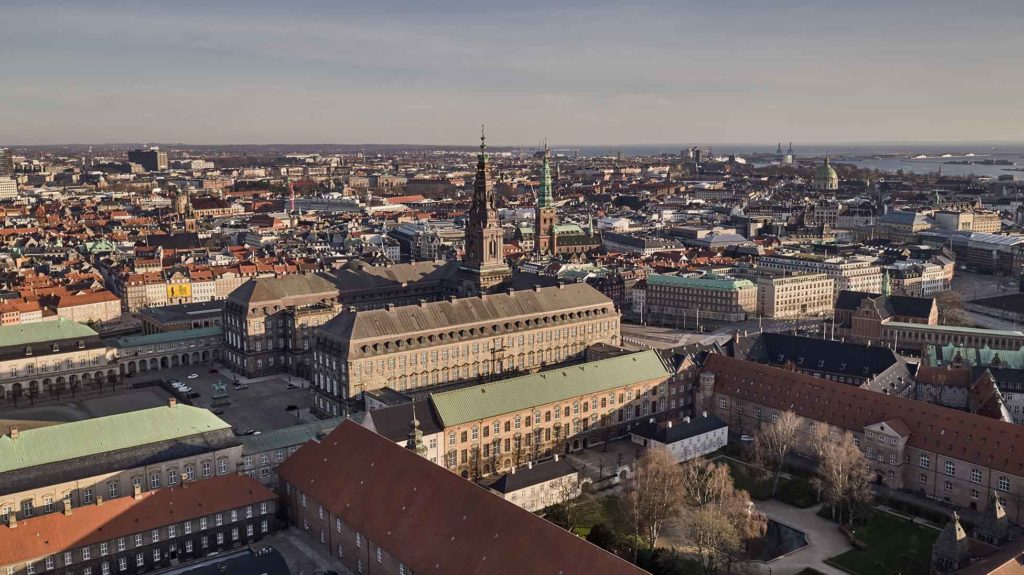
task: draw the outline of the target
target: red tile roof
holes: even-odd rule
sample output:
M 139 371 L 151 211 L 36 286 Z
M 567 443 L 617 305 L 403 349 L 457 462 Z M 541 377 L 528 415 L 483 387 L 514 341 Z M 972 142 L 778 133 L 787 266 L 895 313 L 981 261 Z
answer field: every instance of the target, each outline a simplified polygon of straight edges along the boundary
M 345 421 L 319 443 L 309 442 L 280 466 L 280 476 L 419 574 L 443 574 L 450 575 L 492 573 L 618 575 L 642 574 L 646 572 L 542 519 L 353 422 Z
M 189 483 L 187 487 L 166 488 L 142 493 L 138 499 L 129 496 L 74 508 L 70 517 L 58 512 L 16 522 L 16 527 L 0 526 L 0 565 L 38 560 L 47 556 L 90 545 L 245 506 L 275 499 L 276 495 L 254 479 L 238 475 L 226 475 Z
M 715 391 L 782 411 L 789 410 L 801 416 L 860 433 L 865 426 L 895 419 L 903 421 L 910 436 L 907 445 L 985 467 L 1024 477 L 1024 427 L 924 402 L 884 394 L 830 381 L 801 373 L 754 363 L 717 354 L 709 355 L 704 369 L 715 374 Z

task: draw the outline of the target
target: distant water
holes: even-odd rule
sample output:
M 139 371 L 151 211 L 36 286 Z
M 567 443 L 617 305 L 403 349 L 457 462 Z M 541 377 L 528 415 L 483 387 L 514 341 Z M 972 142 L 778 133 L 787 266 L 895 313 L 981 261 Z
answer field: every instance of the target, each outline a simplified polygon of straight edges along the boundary
M 844 144 L 824 145 L 820 144 L 804 147 L 795 142 L 793 147 L 797 158 L 810 156 L 819 157 L 829 155 L 833 162 L 854 164 L 859 167 L 895 173 L 900 170 L 910 173 L 937 173 L 940 166 L 944 175 L 971 175 L 995 177 L 1007 174 L 1015 175 L 1019 180 L 1024 180 L 1024 171 L 1011 171 L 1024 169 L 1024 144 L 980 143 L 920 144 Z M 586 155 L 613 155 L 619 152 L 626 156 L 649 156 L 663 154 L 679 155 L 680 151 L 693 145 L 676 145 L 580 147 L 579 151 Z M 710 148 L 715 155 L 735 154 L 757 163 L 756 157 L 760 155 L 774 155 L 777 146 L 751 145 L 738 144 L 710 146 L 697 144 L 704 150 Z M 973 161 L 977 162 L 986 160 L 1005 160 L 1016 164 L 1011 166 L 1001 165 L 953 164 L 947 162 Z M 928 156 L 921 159 L 913 159 L 920 155 Z M 787 150 L 788 142 L 783 144 L 783 150 Z M 942 158 L 946 153 L 953 157 Z

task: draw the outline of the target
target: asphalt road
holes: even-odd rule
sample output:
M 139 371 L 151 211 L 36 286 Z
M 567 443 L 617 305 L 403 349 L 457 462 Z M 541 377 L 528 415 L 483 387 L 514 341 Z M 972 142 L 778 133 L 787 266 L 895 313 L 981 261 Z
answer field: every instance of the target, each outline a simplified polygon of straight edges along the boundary
M 972 300 L 1004 295 L 1018 291 L 1017 282 L 1011 278 L 971 272 L 956 270 L 950 287 L 955 291 L 959 292 L 964 300 Z

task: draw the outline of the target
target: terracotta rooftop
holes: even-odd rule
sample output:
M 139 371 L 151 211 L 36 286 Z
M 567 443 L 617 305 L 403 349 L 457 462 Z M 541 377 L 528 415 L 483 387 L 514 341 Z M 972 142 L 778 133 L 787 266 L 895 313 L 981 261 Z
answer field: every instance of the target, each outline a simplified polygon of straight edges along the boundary
M 790 410 L 803 417 L 821 421 L 856 432 L 861 432 L 865 426 L 896 419 L 903 422 L 909 435 L 908 446 L 1019 476 L 1024 477 L 1024 447 L 1017 453 L 1015 445 L 1024 445 L 1024 430 L 1021 426 L 941 406 L 862 389 L 783 369 L 753 363 L 712 353 L 703 368 L 714 373 L 716 393 L 721 393 L 783 411 Z
M 277 496 L 253 478 L 231 474 L 189 483 L 187 487 L 166 488 L 142 493 L 138 498 L 127 496 L 74 508 L 69 516 L 59 512 L 19 521 L 16 527 L 0 526 L 0 563 L 9 564 L 36 560 L 65 551 L 118 538 L 252 504 L 274 500 Z
M 279 470 L 281 477 L 400 560 L 415 573 L 457 575 L 488 572 L 577 575 L 628 575 L 646 572 L 544 520 L 351 421 L 345 421 L 319 443 L 308 443 L 286 461 Z

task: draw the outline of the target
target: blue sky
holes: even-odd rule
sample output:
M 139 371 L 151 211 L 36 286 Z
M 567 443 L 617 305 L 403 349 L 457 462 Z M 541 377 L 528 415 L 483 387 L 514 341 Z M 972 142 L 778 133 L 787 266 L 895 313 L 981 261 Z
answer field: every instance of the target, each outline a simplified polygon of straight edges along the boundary
M 1024 140 L 1024 1 L 951 2 L 940 0 L 809 2 L 773 1 L 601 1 L 519 2 L 286 0 L 138 2 L 49 1 L 4 2 L 0 54 L 5 76 L 0 97 L 0 143 L 123 142 L 255 143 L 403 143 L 472 144 L 481 122 L 488 124 L 489 141 L 499 144 L 533 144 L 545 136 L 554 144 L 699 143 L 1008 140 Z

